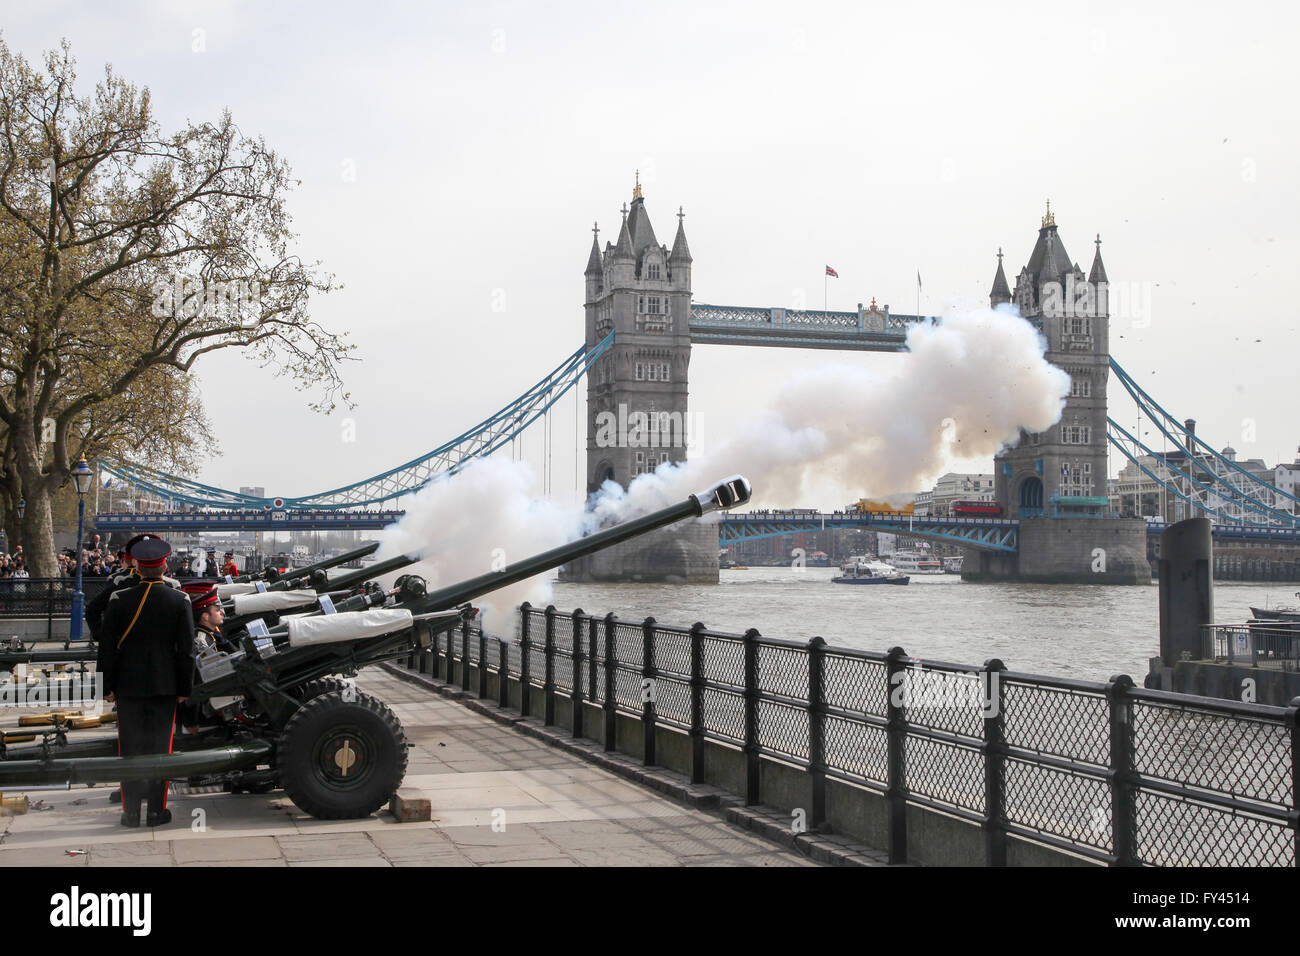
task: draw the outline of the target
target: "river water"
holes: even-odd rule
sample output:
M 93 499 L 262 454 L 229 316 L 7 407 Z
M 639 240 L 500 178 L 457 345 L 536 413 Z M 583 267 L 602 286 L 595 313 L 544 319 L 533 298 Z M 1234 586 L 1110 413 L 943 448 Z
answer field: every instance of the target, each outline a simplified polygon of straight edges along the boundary
M 882 652 L 897 644 L 912 656 L 977 666 L 996 656 L 1014 671 L 1101 681 L 1126 672 L 1140 687 L 1151 657 L 1158 655 L 1158 587 L 968 583 L 953 575 L 913 575 L 908 586 L 847 586 L 831 584 L 837 568 L 758 568 L 722 571 L 720 585 L 586 584 L 555 582 L 553 603 L 562 612 L 578 608 L 594 614 L 614 613 L 629 620 L 653 616 L 661 623 L 687 626 L 699 620 L 715 630 L 740 633 L 753 626 L 766 637 L 803 641 L 819 635 L 832 645 Z M 1214 596 L 1216 624 L 1243 623 L 1250 615 L 1248 607 L 1295 603 L 1296 584 L 1217 583 Z

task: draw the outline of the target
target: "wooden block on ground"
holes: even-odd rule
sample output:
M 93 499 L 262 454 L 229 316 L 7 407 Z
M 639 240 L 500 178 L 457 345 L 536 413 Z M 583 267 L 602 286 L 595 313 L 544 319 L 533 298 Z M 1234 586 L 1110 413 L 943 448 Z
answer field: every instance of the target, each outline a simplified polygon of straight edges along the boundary
M 431 801 L 421 790 L 409 787 L 399 788 L 390 801 L 389 810 L 399 823 L 412 822 L 427 822 L 431 820 Z

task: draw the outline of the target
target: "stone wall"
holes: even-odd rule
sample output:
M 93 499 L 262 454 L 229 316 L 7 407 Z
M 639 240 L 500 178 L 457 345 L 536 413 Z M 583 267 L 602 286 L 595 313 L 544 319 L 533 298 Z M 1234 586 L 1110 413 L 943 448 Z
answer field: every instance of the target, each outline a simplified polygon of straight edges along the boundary
M 975 581 L 1010 580 L 1043 583 L 1127 584 L 1150 584 L 1151 578 L 1145 522 L 1139 519 L 1111 518 L 1022 518 L 1018 535 L 1019 549 L 1017 556 L 980 553 L 970 569 L 963 567 L 963 579 Z

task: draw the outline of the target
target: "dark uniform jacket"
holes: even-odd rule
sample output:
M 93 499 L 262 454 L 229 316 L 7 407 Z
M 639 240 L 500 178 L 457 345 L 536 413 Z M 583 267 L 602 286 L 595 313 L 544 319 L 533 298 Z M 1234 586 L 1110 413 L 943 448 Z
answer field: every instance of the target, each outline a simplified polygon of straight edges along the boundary
M 109 600 L 99 637 L 98 669 L 104 676 L 104 692 L 122 697 L 189 696 L 193 686 L 195 632 L 189 597 L 162 581 L 143 582 L 115 591 Z
M 103 624 L 103 617 L 113 593 L 123 588 L 132 586 L 140 582 L 140 577 L 134 568 L 120 571 L 109 577 L 105 587 L 93 600 L 86 605 L 84 615 L 93 639 L 98 641 Z M 172 578 L 164 576 L 163 581 L 173 588 L 179 588 L 179 582 Z
M 122 570 L 109 577 L 106 585 L 96 597 L 85 606 L 85 620 L 89 626 L 92 638 L 98 640 L 104 614 L 113 593 L 138 582 L 139 578 L 134 569 Z

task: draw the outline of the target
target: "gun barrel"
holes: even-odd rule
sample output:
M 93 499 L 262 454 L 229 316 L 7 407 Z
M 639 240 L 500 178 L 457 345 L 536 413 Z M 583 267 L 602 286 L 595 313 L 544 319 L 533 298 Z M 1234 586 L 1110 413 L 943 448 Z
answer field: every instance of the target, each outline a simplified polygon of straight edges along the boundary
M 417 562 L 419 557 L 402 554 L 373 564 L 365 568 L 359 569 L 328 580 L 328 587 L 332 590 L 344 590 L 392 571 L 398 570 Z
M 326 570 L 354 560 L 358 560 L 374 552 L 379 546 L 379 542 L 374 542 L 331 558 L 302 567 L 288 570 L 268 588 L 277 590 L 287 588 L 287 582 L 309 576 L 317 570 Z M 259 574 L 246 574 L 233 577 L 235 583 L 247 583 L 259 579 Z
M 420 601 L 420 609 L 425 612 L 447 609 L 561 565 L 567 562 L 689 517 L 698 517 L 716 510 L 724 510 L 748 502 L 752 492 L 749 482 L 737 474 L 676 505 L 670 506 L 642 517 L 630 520 L 508 566 L 499 571 L 487 573 L 465 581 L 432 591 Z

